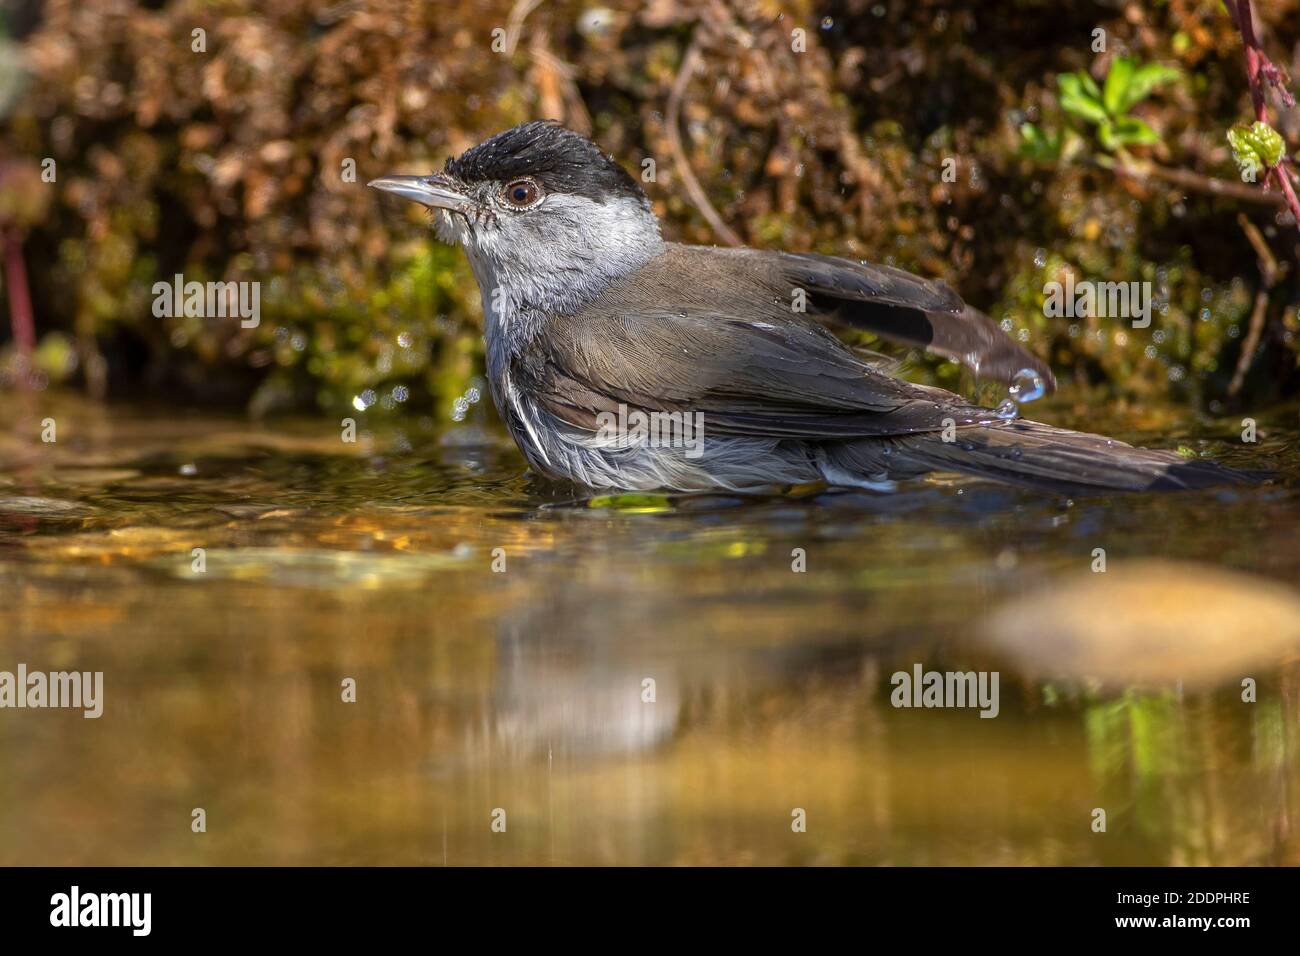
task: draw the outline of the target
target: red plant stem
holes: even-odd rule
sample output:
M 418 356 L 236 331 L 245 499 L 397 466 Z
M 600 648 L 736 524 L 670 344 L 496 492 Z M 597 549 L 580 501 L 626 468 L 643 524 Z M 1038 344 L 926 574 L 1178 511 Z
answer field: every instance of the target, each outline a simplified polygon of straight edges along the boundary
M 1267 122 L 1266 103 L 1260 73 L 1261 64 L 1259 43 L 1254 31 L 1253 12 L 1249 0 L 1237 0 L 1238 13 L 1236 20 L 1238 28 L 1242 35 L 1246 59 L 1248 81 L 1257 121 Z
M 1300 200 L 1297 196 L 1292 185 L 1280 163 L 1269 171 L 1273 178 L 1279 183 L 1290 210 L 1297 223 L 1298 228 L 1300 228 Z
M 20 354 L 27 358 L 35 347 L 34 319 L 22 251 L 21 235 L 15 230 L 3 232 L 5 271 L 12 333 Z
M 1242 37 L 1246 60 L 1247 76 L 1256 118 L 1258 122 L 1268 123 L 1264 76 L 1266 74 L 1270 84 L 1282 86 L 1281 76 L 1261 48 L 1255 30 L 1250 0 L 1235 0 L 1235 10 L 1232 0 L 1223 0 Z M 1278 183 L 1298 229 L 1300 229 L 1300 203 L 1283 166 L 1286 154 L 1283 150 L 1283 160 L 1268 169 L 1263 185 L 1266 190 L 1271 179 Z M 1284 98 L 1290 103 L 1291 97 L 1283 85 Z

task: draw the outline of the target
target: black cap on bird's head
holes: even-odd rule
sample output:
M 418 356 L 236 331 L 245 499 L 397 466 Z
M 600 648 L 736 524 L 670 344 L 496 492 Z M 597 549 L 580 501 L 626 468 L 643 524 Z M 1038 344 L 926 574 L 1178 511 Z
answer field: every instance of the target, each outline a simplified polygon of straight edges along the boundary
M 495 135 L 445 163 L 443 171 L 426 177 L 404 176 L 386 177 L 369 182 L 370 186 L 402 196 L 432 208 L 468 214 L 473 210 L 466 199 L 489 200 L 498 191 L 506 209 L 527 211 L 549 193 L 582 197 L 601 204 L 614 200 L 632 200 L 648 211 L 651 205 L 637 181 L 587 137 L 548 119 L 525 123 Z
M 600 202 L 615 198 L 633 198 L 649 204 L 640 186 L 617 162 L 586 137 L 548 119 L 523 124 L 497 134 L 446 163 L 444 173 L 464 183 L 505 182 L 518 177 L 534 177 L 548 191 L 582 196 Z

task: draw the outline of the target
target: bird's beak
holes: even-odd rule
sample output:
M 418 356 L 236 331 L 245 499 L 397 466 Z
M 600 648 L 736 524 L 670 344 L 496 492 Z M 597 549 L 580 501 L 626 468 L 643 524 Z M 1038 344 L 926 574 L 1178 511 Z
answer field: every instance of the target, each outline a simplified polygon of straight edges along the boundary
M 467 209 L 471 201 L 468 197 L 454 188 L 451 180 L 439 174 L 433 174 L 428 176 L 389 176 L 370 181 L 367 185 L 419 203 L 429 208 L 463 212 Z

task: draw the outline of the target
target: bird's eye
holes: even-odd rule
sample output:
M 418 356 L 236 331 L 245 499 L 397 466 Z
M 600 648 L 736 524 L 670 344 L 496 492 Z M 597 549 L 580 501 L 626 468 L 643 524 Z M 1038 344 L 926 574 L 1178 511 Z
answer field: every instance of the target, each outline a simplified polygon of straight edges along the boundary
M 507 202 L 513 206 L 521 208 L 529 206 L 536 202 L 541 194 L 537 183 L 530 179 L 519 179 L 510 182 L 505 186 L 504 193 Z

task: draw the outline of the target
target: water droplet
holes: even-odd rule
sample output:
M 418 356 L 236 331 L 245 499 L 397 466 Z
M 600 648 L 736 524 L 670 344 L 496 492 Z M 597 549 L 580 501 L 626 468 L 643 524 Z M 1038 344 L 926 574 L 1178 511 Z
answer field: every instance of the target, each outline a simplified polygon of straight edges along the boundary
M 833 28 L 834 24 L 834 18 L 827 16 L 821 20 L 821 30 L 829 30 Z
M 1031 369 L 1025 368 L 1020 370 L 1013 376 L 1009 391 L 1009 398 L 1018 404 L 1032 402 L 1042 398 L 1047 391 L 1043 377 Z
M 995 413 L 999 419 L 1008 421 L 1017 419 L 1019 416 L 1019 406 L 1012 398 L 1006 398 L 996 408 Z

